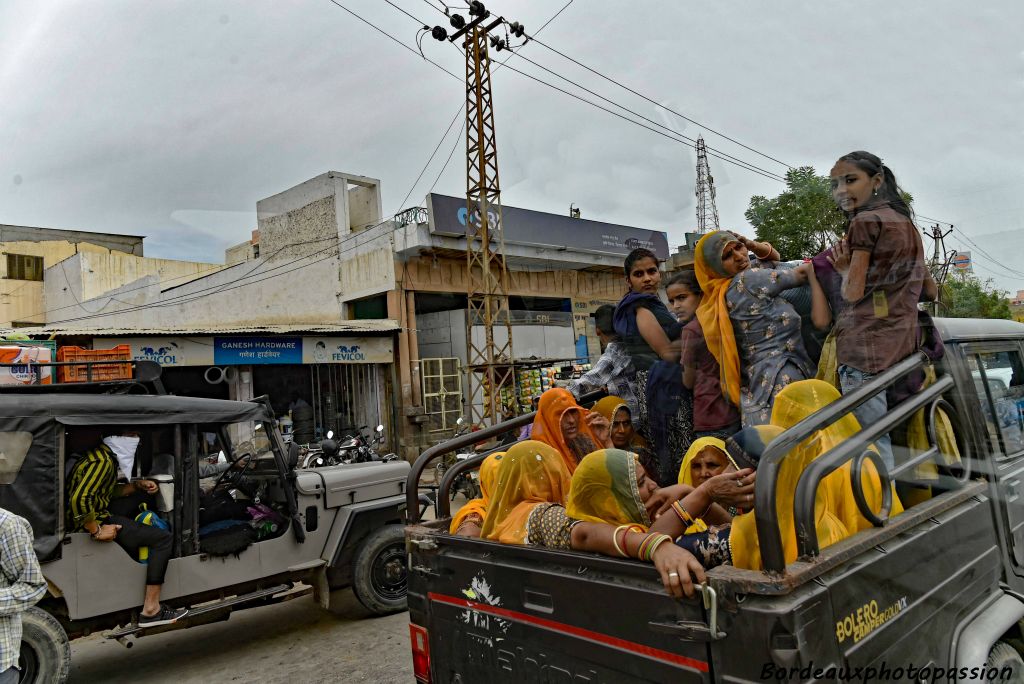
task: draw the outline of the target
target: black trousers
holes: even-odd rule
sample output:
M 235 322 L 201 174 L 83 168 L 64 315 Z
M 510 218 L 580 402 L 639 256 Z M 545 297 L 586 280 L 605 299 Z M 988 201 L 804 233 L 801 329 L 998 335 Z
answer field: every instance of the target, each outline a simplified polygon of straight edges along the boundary
M 138 559 L 138 549 L 145 546 L 149 547 L 146 585 L 163 585 L 166 571 L 172 552 L 172 536 L 170 532 L 151 525 L 145 525 L 138 523 L 133 519 L 117 515 L 110 515 L 103 523 L 121 525 L 115 540 L 117 544 L 134 558 Z

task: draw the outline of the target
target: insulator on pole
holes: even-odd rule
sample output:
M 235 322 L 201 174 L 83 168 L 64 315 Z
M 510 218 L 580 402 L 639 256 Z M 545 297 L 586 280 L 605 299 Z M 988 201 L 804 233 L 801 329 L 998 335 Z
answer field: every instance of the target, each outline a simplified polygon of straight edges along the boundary
M 466 23 L 466 19 L 459 14 L 452 14 L 449 19 L 451 26 L 457 30 L 460 30 L 465 27 Z
M 472 16 L 479 16 L 483 15 L 486 11 L 484 4 L 478 0 L 472 0 L 469 4 L 469 14 Z
M 431 34 L 433 38 L 439 41 L 443 41 L 447 39 L 448 35 L 447 31 L 444 27 L 437 25 L 432 29 Z

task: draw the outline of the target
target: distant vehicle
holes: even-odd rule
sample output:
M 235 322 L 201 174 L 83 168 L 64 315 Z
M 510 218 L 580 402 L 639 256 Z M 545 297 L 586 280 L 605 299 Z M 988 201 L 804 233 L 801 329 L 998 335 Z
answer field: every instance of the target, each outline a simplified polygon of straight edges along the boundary
M 70 640 L 100 631 L 130 647 L 134 638 L 227 619 L 234 610 L 267 605 L 310 593 L 325 610 L 337 605 L 337 590 L 351 586 L 358 600 L 374 614 L 389 614 L 406 608 L 406 551 L 400 512 L 409 464 L 403 461 L 365 463 L 305 470 L 297 470 L 298 444 L 286 445 L 277 431 L 269 400 L 233 401 L 154 395 L 41 393 L 35 392 L 0 392 L 0 448 L 15 470 L 5 469 L 0 487 L 0 505 L 30 520 L 48 591 L 40 603 L 25 614 L 21 652 L 22 682 L 65 682 L 70 668 Z M 153 477 L 160 485 L 157 514 L 170 525 L 175 544 L 161 598 L 171 607 L 190 607 L 190 613 L 176 623 L 148 628 L 136 626 L 143 595 L 146 568 L 116 544 L 95 542 L 88 533 L 70 532 L 66 523 L 65 467 L 74 450 L 98 444 L 104 427 L 128 424 L 139 429 L 152 450 L 136 457 L 156 463 L 158 455 L 166 468 Z M 240 469 L 225 471 L 214 488 L 232 494 L 228 499 L 261 510 L 265 521 L 251 526 L 255 537 L 246 548 L 225 555 L 206 550 L 200 531 L 198 456 L 204 433 L 216 434 L 227 459 L 234 462 L 242 456 L 231 434 L 254 435 L 255 454 Z

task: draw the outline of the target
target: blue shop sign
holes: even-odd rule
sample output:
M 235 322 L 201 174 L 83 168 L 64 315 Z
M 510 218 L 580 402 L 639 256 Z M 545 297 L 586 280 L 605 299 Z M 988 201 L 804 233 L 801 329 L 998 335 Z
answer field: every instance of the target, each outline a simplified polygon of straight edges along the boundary
M 214 365 L 281 364 L 303 364 L 302 341 L 301 337 L 214 337 Z

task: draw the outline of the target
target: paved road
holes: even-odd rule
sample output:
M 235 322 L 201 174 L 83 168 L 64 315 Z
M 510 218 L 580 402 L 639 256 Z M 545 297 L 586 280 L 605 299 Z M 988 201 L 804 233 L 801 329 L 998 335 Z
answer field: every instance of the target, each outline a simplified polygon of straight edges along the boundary
M 228 621 L 139 639 L 130 650 L 96 635 L 72 643 L 72 682 L 79 683 L 182 684 L 186 682 L 259 682 L 269 684 L 299 682 L 413 682 L 407 612 L 380 618 L 371 617 L 347 591 L 339 616 L 322 611 L 308 595 L 283 604 L 237 612 Z

